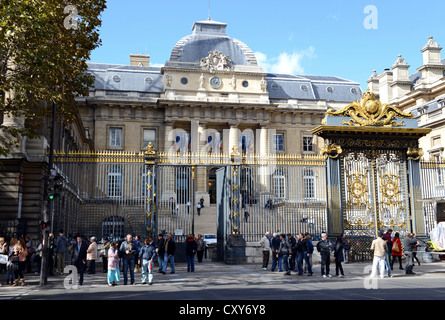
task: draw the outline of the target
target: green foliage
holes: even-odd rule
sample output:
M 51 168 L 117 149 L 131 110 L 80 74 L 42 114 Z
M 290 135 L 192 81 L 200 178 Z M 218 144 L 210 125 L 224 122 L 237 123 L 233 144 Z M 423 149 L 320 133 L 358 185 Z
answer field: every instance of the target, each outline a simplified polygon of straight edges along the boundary
M 88 96 L 89 88 L 94 84 L 94 78 L 87 72 L 87 63 L 93 50 L 102 44 L 99 35 L 99 28 L 101 24 L 101 14 L 106 7 L 106 0 L 73 0 L 69 2 L 62 0 L 0 0 L 0 95 L 0 113 L 25 118 L 25 128 L 11 128 L 0 126 L 3 131 L 16 138 L 22 136 L 34 137 L 40 128 L 47 124 L 47 120 L 51 115 L 51 103 L 55 102 L 57 106 L 57 119 L 69 123 L 75 120 L 77 110 L 75 98 L 79 96 Z M 66 20 L 69 14 L 64 12 L 66 5 L 74 5 L 77 10 L 77 29 L 66 28 Z M 15 142 L 11 141 L 0 148 L 0 154 L 8 154 L 10 146 Z

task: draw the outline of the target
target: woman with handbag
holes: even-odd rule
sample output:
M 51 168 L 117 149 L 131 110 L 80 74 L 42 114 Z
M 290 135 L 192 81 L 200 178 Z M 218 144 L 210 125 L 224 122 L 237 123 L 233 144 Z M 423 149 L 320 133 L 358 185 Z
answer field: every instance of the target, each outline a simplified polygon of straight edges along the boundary
M 397 258 L 398 258 L 399 264 L 399 268 L 400 270 L 404 270 L 404 268 L 402 266 L 402 249 L 401 242 L 399 237 L 399 233 L 395 233 L 395 235 L 392 241 L 392 249 L 391 253 L 392 257 L 391 266 L 391 270 L 393 270 L 393 266 L 396 259 Z
M 26 245 L 24 240 L 25 239 L 21 238 L 14 247 L 14 248 L 11 254 L 11 261 L 14 265 L 17 264 L 17 266 L 14 266 L 14 282 L 13 286 L 18 286 L 19 284 L 19 279 L 21 282 L 21 286 L 25 286 L 25 280 L 23 274 L 24 271 L 26 267 L 26 258 L 28 254 L 26 249 Z
M 6 246 L 6 250 L 5 252 L 8 256 L 8 262 L 6 266 L 7 273 L 6 274 L 6 285 L 13 284 L 14 276 L 14 267 L 17 266 L 13 264 L 11 260 L 11 256 L 17 241 L 16 238 L 12 237 L 9 242 L 10 243 Z

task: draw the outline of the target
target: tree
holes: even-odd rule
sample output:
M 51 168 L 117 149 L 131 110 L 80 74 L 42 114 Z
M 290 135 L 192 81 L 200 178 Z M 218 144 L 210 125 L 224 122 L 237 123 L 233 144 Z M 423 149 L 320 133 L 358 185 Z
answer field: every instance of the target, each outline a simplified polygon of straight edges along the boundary
M 0 116 L 20 118 L 24 125 L 12 126 L 0 125 L 0 129 L 4 134 L 0 149 L 0 155 L 8 154 L 12 145 L 17 144 L 23 136 L 33 138 L 37 136 L 40 128 L 44 127 L 51 114 L 52 101 L 57 104 L 57 120 L 68 124 L 75 120 L 77 109 L 75 98 L 79 96 L 87 96 L 95 78 L 87 72 L 87 62 L 93 49 L 101 45 L 99 30 L 101 23 L 101 14 L 106 7 L 106 0 L 73 0 L 69 2 L 62 0 L 0 0 Z

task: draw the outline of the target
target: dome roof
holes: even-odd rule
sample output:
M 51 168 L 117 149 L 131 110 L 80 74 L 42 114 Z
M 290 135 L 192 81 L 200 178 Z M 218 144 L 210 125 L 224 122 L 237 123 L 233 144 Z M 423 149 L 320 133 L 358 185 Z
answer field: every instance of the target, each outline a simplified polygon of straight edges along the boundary
M 192 29 L 193 33 L 179 40 L 173 49 L 170 57 L 169 62 L 177 63 L 183 62 L 194 63 L 199 62 L 200 59 L 208 56 L 210 51 L 218 51 L 225 55 L 230 57 L 233 65 L 240 65 L 257 66 L 257 60 L 251 49 L 244 43 L 236 39 L 231 38 L 226 35 L 226 28 L 227 24 L 210 20 L 206 21 L 196 21 Z

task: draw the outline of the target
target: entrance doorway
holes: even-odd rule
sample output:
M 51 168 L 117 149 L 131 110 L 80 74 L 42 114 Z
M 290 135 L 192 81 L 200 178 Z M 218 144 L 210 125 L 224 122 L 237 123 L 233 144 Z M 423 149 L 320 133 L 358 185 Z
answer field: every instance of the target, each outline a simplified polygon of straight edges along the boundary
M 209 170 L 208 177 L 208 186 L 210 200 L 210 204 L 216 204 L 217 199 L 216 198 L 217 191 L 216 190 L 216 172 L 218 168 L 212 168 Z

